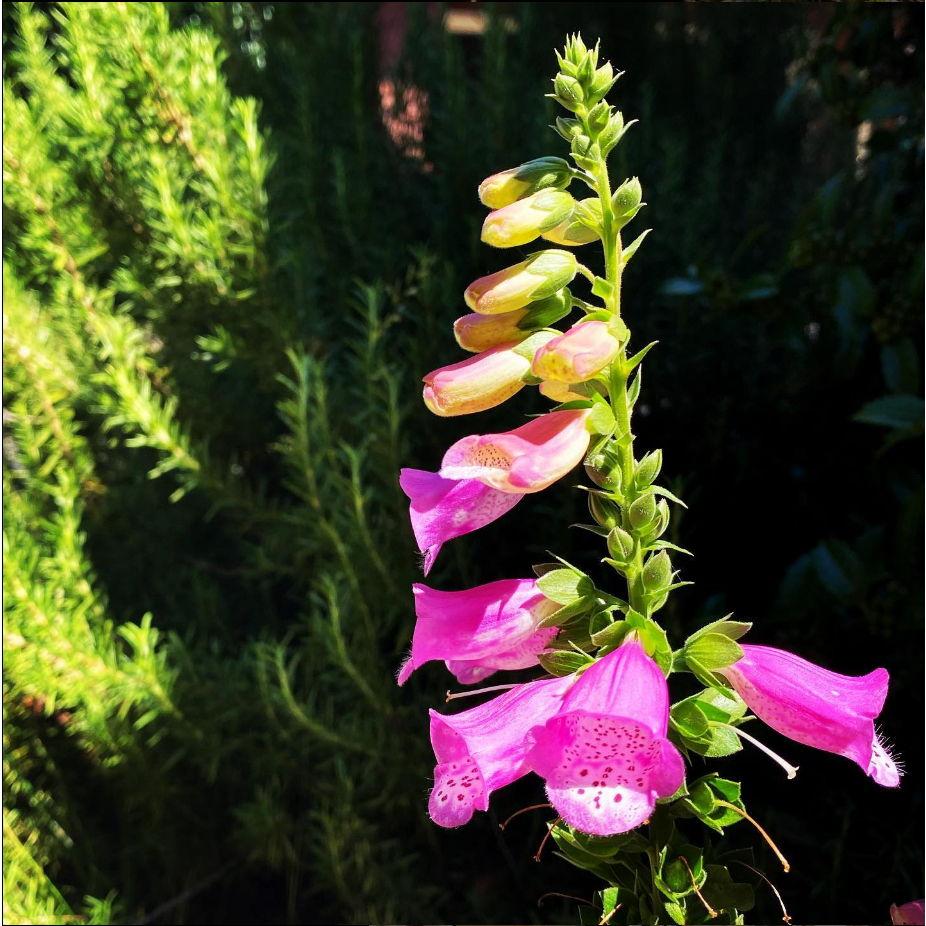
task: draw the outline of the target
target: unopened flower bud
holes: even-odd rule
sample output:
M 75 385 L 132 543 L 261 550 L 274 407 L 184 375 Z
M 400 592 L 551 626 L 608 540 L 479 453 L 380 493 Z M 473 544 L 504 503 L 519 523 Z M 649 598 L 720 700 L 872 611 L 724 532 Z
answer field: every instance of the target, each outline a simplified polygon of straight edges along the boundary
M 617 525 L 620 519 L 620 509 L 616 504 L 598 495 L 591 493 L 588 499 L 589 509 L 592 516 L 597 523 L 605 528 L 612 529 Z
M 532 372 L 543 379 L 571 383 L 583 382 L 589 379 L 610 363 L 620 350 L 620 343 L 610 331 L 606 322 L 598 321 L 578 322 L 564 334 L 553 338 L 534 357 Z
M 578 120 L 562 117 L 557 117 L 555 121 L 555 130 L 566 140 L 570 142 L 575 135 L 581 134 L 582 130 L 582 125 Z
M 613 85 L 616 79 L 614 75 L 612 66 L 610 62 L 606 62 L 596 70 L 588 88 L 588 94 L 590 99 L 598 100 L 604 97 L 609 91 Z
M 618 111 L 611 115 L 607 124 L 598 136 L 598 142 L 602 155 L 606 156 L 617 144 L 629 126 L 625 125 L 622 113 Z
M 569 284 L 577 272 L 577 262 L 573 253 L 563 250 L 551 249 L 536 254 L 522 262 L 476 280 L 465 290 L 464 299 L 469 308 L 481 314 L 500 314 L 524 307 L 535 301 L 549 297 Z
M 500 404 L 518 392 L 525 384 L 525 377 L 529 374 L 532 351 L 551 336 L 549 332 L 539 332 L 532 336 L 534 342 L 526 347 L 526 343 L 497 347 L 460 362 L 437 369 L 424 377 L 423 399 L 426 405 L 433 413 L 443 417 L 457 416 L 487 410 Z
M 492 212 L 485 219 L 482 230 L 482 241 L 494 247 L 514 247 L 529 243 L 564 220 L 572 212 L 575 202 L 570 193 L 549 189 L 540 191 Z
M 607 443 L 590 457 L 585 466 L 586 473 L 591 480 L 597 485 L 615 492 L 621 490 L 622 478 L 619 454 L 613 442 Z
M 630 221 L 640 209 L 642 198 L 642 188 L 638 178 L 634 177 L 624 182 L 615 192 L 612 198 L 612 203 L 615 213 L 615 217 L 621 226 Z
M 614 527 L 609 534 L 607 540 L 607 544 L 610 556 L 616 561 L 620 563 L 628 563 L 633 556 L 634 552 L 634 539 L 628 532 L 619 527 Z
M 648 592 L 661 592 L 671 584 L 672 576 L 671 560 L 665 551 L 661 551 L 649 557 L 642 571 L 642 581 Z
M 477 313 L 468 314 L 457 319 L 454 323 L 454 335 L 459 346 L 465 350 L 478 353 L 504 344 L 521 341 L 530 335 L 530 329 L 522 329 L 519 325 L 527 313 L 527 308 L 496 315 L 485 315 Z
M 652 484 L 660 472 L 662 464 L 662 451 L 657 449 L 646 455 L 638 462 L 635 469 L 634 480 L 636 487 L 641 490 L 646 488 Z
M 597 135 L 606 127 L 609 121 L 611 112 L 611 107 L 603 101 L 596 104 L 590 111 L 588 115 L 587 121 L 589 128 L 593 134 Z
M 555 157 L 542 157 L 528 162 L 517 167 L 490 176 L 479 185 L 478 191 L 480 202 L 493 209 L 500 209 L 541 190 L 553 188 L 562 190 L 570 183 L 572 171 L 569 164 L 565 160 Z
M 583 103 L 584 96 L 582 86 L 579 80 L 560 72 L 554 80 L 555 97 L 568 111 L 575 112 Z
M 657 512 L 657 503 L 654 495 L 650 492 L 640 496 L 632 503 L 629 509 L 628 516 L 631 524 L 635 529 L 639 530 L 646 527 L 655 519 Z
M 577 202 L 570 216 L 557 226 L 544 233 L 542 237 L 552 243 L 567 246 L 575 246 L 589 243 L 598 239 L 602 220 L 601 203 L 596 196 Z

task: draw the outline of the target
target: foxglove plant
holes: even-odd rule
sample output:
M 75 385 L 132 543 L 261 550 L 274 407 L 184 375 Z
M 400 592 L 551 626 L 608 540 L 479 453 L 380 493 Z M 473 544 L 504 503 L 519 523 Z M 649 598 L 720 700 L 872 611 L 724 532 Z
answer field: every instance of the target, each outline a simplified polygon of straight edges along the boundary
M 744 870 L 767 880 L 740 857 L 693 835 L 694 820 L 716 833 L 743 820 L 753 824 L 788 871 L 784 855 L 744 807 L 741 784 L 712 771 L 691 780 L 692 756 L 722 759 L 750 743 L 773 757 L 792 778 L 797 771 L 742 728 L 753 717 L 800 743 L 850 758 L 881 786 L 896 787 L 901 771 L 873 726 L 887 695 L 888 673 L 880 668 L 860 678 L 839 675 L 777 648 L 737 643 L 752 625 L 724 617 L 700 628 L 675 650 L 656 617 L 673 590 L 683 586 L 670 556 L 688 552 L 664 539 L 677 496 L 656 482 L 663 463 L 659 449 L 636 457 L 631 417 L 640 392 L 640 365 L 653 343 L 631 354 L 630 333 L 621 313 L 622 274 L 649 232 L 624 245 L 621 233 L 643 207 L 641 183 L 634 177 L 613 188 L 606 160 L 631 125 L 605 99 L 619 75 L 576 35 L 567 41 L 551 96 L 571 114 L 557 119 L 555 129 L 569 144 L 572 161 L 546 156 L 493 175 L 479 185 L 479 198 L 489 209 L 481 240 L 502 249 L 544 240 L 556 245 L 473 282 L 463 296 L 470 311 L 453 325 L 457 343 L 473 356 L 424 376 L 424 402 L 438 416 L 464 415 L 495 407 L 531 384 L 556 406 L 508 432 L 466 436 L 447 449 L 438 472 L 404 469 L 399 482 L 410 500 L 411 523 L 428 573 L 443 543 L 497 520 L 526 495 L 542 491 L 584 461 L 591 524 L 583 525 L 607 544 L 603 562 L 621 577 L 619 594 L 598 587 L 589 575 L 562 560 L 533 567 L 536 579 L 505 579 L 465 591 L 445 592 L 414 585 L 417 619 L 410 655 L 397 675 L 400 684 L 429 660 L 443 661 L 461 684 L 476 683 L 498 671 L 541 667 L 545 675 L 523 683 L 470 692 L 505 691 L 461 713 L 431 713 L 431 739 L 437 761 L 428 809 L 435 823 L 454 828 L 488 808 L 490 793 L 532 772 L 544 780 L 554 816 L 548 829 L 563 857 L 607 882 L 598 897 L 600 922 L 659 923 L 741 922 L 753 902 L 752 882 L 734 880 Z M 604 248 L 604 276 L 597 275 L 566 249 L 596 242 Z M 669 679 L 683 673 L 693 677 L 698 691 L 671 704 Z M 580 299 L 569 290 L 578 276 L 588 280 L 591 293 Z M 583 315 L 563 331 L 551 327 L 577 310 Z M 583 183 L 594 195 L 576 200 L 568 189 Z

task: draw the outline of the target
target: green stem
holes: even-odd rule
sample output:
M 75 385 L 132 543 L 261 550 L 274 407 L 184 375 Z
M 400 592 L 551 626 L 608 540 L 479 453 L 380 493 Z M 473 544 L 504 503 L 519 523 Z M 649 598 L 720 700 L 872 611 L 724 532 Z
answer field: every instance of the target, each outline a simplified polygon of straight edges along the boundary
M 629 532 L 628 508 L 634 500 L 633 479 L 635 467 L 631 421 L 631 407 L 629 403 L 626 342 L 611 365 L 609 379 L 609 397 L 616 424 L 616 440 L 619 450 L 624 500 L 622 515 L 622 527 Z M 601 158 L 594 172 L 602 211 L 602 239 L 605 263 L 605 277 L 611 288 L 606 301 L 606 307 L 616 318 L 620 318 L 621 311 L 622 245 L 620 231 L 616 226 L 611 199 L 611 188 L 606 161 Z M 625 572 L 628 588 L 628 599 L 632 607 L 641 613 L 645 613 L 645 609 L 641 576 L 643 562 L 642 550 L 637 549 Z

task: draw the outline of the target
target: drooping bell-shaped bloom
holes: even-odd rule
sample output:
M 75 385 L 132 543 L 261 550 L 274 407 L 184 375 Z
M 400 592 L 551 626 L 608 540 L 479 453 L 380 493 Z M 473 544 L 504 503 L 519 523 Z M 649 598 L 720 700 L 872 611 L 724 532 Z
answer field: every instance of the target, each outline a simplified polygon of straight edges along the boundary
M 478 187 L 479 200 L 491 209 L 499 209 L 541 190 L 554 188 L 561 189 L 568 185 L 572 176 L 570 165 L 565 160 L 555 157 L 542 157 L 525 163 L 517 167 L 494 174 L 484 180 Z
M 433 821 L 442 827 L 456 827 L 467 823 L 476 810 L 487 810 L 490 793 L 525 775 L 529 770 L 525 761 L 530 745 L 527 737 L 530 730 L 543 723 L 559 709 L 563 696 L 573 682 L 572 675 L 524 683 L 474 708 L 452 715 L 443 715 L 431 710 L 430 736 L 436 759 L 433 788 L 429 800 L 429 813 Z
M 423 570 L 427 576 L 444 542 L 478 529 L 494 521 L 509 511 L 523 496 L 498 491 L 475 479 L 452 480 L 431 472 L 403 467 L 400 474 L 400 486 L 410 501 L 410 517 L 413 530 L 420 552 L 424 555 Z
M 526 260 L 476 280 L 464 291 L 464 300 L 469 308 L 481 314 L 493 315 L 510 312 L 552 295 L 568 285 L 576 275 L 578 263 L 573 253 L 557 249 L 549 249 L 535 254 Z
M 415 669 L 432 660 L 444 660 L 462 684 L 471 684 L 501 669 L 522 669 L 538 664 L 538 656 L 557 632 L 557 628 L 539 628 L 537 623 L 560 607 L 540 593 L 536 579 L 504 579 L 462 591 L 439 591 L 422 584 L 413 585 L 417 618 L 410 655 L 398 673 L 398 684 L 403 684 Z
M 514 311 L 495 315 L 487 315 L 473 313 L 462 316 L 454 322 L 454 333 L 457 343 L 462 349 L 473 352 L 482 352 L 505 344 L 509 344 L 526 339 L 531 333 L 530 329 L 523 329 L 519 327 L 528 312 L 523 308 Z
M 608 365 L 617 355 L 620 349 L 620 341 L 614 335 L 606 322 L 593 320 L 578 323 L 562 334 L 554 337 L 541 347 L 534 356 L 532 367 L 533 374 L 546 380 L 569 384 L 586 381 Z
M 553 189 L 546 189 L 533 194 L 494 211 L 487 216 L 483 224 L 481 238 L 484 243 L 501 248 L 515 247 L 526 244 L 538 238 L 544 232 L 558 225 L 570 215 L 575 205 L 573 197 L 568 193 Z
M 531 360 L 536 350 L 556 335 L 550 332 L 535 332 L 527 342 L 502 345 L 456 363 L 435 370 L 424 377 L 423 399 L 429 410 L 438 415 L 448 417 L 483 411 L 499 405 L 518 392 L 525 384 L 525 376 L 530 372 Z
M 447 479 L 474 479 L 501 492 L 522 494 L 542 491 L 581 462 L 588 448 L 590 437 L 586 422 L 590 414 L 590 409 L 550 411 L 511 431 L 495 434 L 467 436 L 453 444 L 444 455 L 440 474 Z
M 546 780 L 547 793 L 552 805 L 568 824 L 586 833 L 603 836 L 626 832 L 644 823 L 652 814 L 657 798 L 671 796 L 684 781 L 684 763 L 676 748 L 667 739 L 669 700 L 665 676 L 636 640 L 631 640 L 587 668 L 564 698 L 559 712 L 531 733 L 535 743 L 528 757 L 528 765 Z
M 774 730 L 800 743 L 844 756 L 855 762 L 878 783 L 892 788 L 899 785 L 900 773 L 898 767 L 875 731 L 874 722 L 880 713 L 887 695 L 889 675 L 885 669 L 879 668 L 863 676 L 844 676 L 818 666 L 789 652 L 765 646 L 742 644 L 743 657 L 732 665 L 720 670 L 752 711 Z
M 924 926 L 924 899 L 912 901 L 901 905 L 892 904 L 890 910 L 891 922 L 892 926 Z

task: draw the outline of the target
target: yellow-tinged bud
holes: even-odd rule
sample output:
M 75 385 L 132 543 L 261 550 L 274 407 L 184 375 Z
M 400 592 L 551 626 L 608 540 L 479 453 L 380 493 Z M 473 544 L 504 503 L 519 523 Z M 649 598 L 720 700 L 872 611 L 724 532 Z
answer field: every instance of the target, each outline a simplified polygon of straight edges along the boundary
M 521 329 L 518 324 L 526 317 L 527 309 L 523 308 L 514 311 L 495 315 L 487 315 L 474 313 L 463 316 L 454 322 L 454 335 L 459 346 L 465 350 L 473 352 L 485 351 L 502 344 L 521 341 L 530 335 L 530 329 Z
M 486 178 L 479 186 L 478 191 L 480 202 L 493 209 L 500 209 L 537 192 L 547 189 L 562 189 L 569 185 L 573 171 L 566 160 L 555 157 L 543 157 L 525 163 L 518 167 L 503 171 Z
M 573 391 L 568 384 L 552 381 L 544 381 L 539 384 L 538 389 L 542 395 L 556 403 L 565 403 L 580 400 L 585 400 L 589 397 Z
M 529 303 L 551 296 L 569 284 L 577 272 L 577 260 L 572 252 L 550 249 L 536 254 L 522 262 L 476 280 L 465 290 L 464 297 L 467 307 L 481 314 L 495 315 L 526 307 Z
M 491 213 L 486 217 L 482 230 L 482 241 L 494 247 L 514 247 L 529 243 L 567 218 L 575 205 L 575 201 L 569 193 L 554 189 L 540 191 Z
M 567 383 L 576 383 L 588 380 L 611 362 L 620 350 L 620 342 L 611 332 L 606 321 L 586 321 L 578 323 L 566 332 L 552 339 L 538 351 L 533 360 L 532 371 L 534 375 L 543 379 Z

